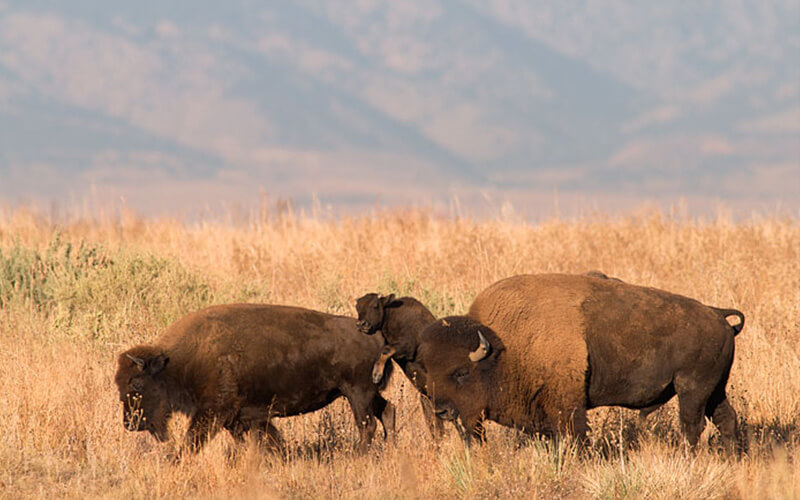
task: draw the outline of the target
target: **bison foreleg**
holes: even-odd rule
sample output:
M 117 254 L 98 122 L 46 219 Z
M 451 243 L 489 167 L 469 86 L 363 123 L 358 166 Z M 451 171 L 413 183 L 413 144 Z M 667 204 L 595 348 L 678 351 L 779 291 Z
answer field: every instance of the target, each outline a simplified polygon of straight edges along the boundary
M 433 403 L 429 397 L 421 393 L 420 398 L 420 402 L 424 418 L 427 426 L 432 437 L 437 440 L 443 437 L 444 433 L 444 424 L 441 418 L 436 416 Z
M 220 425 L 214 412 L 209 410 L 198 410 L 192 418 L 186 436 L 185 447 L 190 452 L 196 452 L 205 445 L 207 441 L 214 437 L 219 430 Z
M 587 418 L 587 409 L 583 406 L 578 407 L 568 411 L 559 422 L 559 430 L 562 434 L 574 437 L 580 446 L 584 445 L 589 428 Z
M 455 420 L 454 425 L 458 433 L 465 445 L 470 446 L 474 438 L 479 444 L 484 444 L 486 439 L 485 429 L 481 420 L 470 422 L 463 422 L 459 420 Z
M 474 439 L 479 444 L 484 444 L 486 440 L 485 429 L 482 422 L 478 421 L 473 424 L 468 428 L 463 429 L 465 436 L 470 439 L 465 440 L 469 443 Z
M 380 355 L 377 361 L 374 363 L 372 373 L 372 380 L 374 384 L 379 384 L 383 378 L 385 366 L 391 357 L 396 351 L 395 348 L 389 345 L 386 345 Z

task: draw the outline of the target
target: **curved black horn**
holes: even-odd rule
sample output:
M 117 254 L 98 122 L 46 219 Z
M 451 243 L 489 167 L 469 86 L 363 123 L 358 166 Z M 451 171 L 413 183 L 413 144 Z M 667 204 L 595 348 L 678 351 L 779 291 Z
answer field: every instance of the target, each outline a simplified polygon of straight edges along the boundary
M 486 357 L 490 351 L 491 345 L 482 334 L 479 330 L 478 332 L 479 344 L 475 351 L 470 352 L 469 357 L 471 361 L 476 362 L 480 361 Z

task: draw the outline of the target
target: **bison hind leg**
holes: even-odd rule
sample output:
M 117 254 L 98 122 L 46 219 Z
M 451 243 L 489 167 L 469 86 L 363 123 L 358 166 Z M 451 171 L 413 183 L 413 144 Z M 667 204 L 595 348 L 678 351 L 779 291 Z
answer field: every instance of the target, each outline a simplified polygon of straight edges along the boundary
M 343 388 L 342 392 L 345 396 L 350 404 L 359 434 L 359 441 L 357 447 L 359 453 L 365 453 L 368 449 L 377 427 L 374 410 L 374 400 L 379 394 L 374 390 L 375 386 L 370 384 L 369 390 L 365 387 L 351 387 Z
M 705 413 L 708 416 L 719 431 L 722 444 L 729 451 L 738 454 L 742 451 L 742 445 L 738 429 L 737 420 L 737 415 L 730 403 L 728 399 L 723 385 L 721 389 L 716 390 L 706 404 Z
M 676 381 L 676 387 L 679 404 L 679 418 L 681 423 L 681 427 L 685 438 L 692 449 L 696 447 L 702 432 L 705 426 L 705 420 L 704 416 L 711 391 L 714 391 L 697 384 L 691 380 L 680 380 L 679 377 Z

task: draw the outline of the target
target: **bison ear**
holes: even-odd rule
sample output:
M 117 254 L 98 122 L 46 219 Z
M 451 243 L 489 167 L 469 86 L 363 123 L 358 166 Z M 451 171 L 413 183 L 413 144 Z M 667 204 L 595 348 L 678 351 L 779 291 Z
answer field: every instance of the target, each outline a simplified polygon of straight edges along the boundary
M 144 370 L 150 375 L 155 375 L 159 373 L 164 370 L 167 365 L 169 361 L 169 357 L 162 353 L 148 360 L 144 366 Z
M 400 307 L 403 303 L 399 299 L 395 299 L 395 294 L 391 294 L 383 298 L 383 306 L 386 308 Z

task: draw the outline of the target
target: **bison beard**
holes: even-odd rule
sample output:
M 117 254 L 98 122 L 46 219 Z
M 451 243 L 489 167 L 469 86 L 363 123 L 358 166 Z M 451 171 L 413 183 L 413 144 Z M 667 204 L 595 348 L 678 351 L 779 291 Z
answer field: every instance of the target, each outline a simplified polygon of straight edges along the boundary
M 292 416 L 320 409 L 341 396 L 349 400 L 359 431 L 358 451 L 366 451 L 376 429 L 375 416 L 382 421 L 385 436 L 394 436 L 394 407 L 378 393 L 385 385 L 392 370 L 388 371 L 378 385 L 371 381 L 372 366 L 384 346 L 381 338 L 361 335 L 354 319 L 294 307 L 246 304 L 236 304 L 211 307 L 188 315 L 172 325 L 152 344 L 133 347 L 119 356 L 115 381 L 123 404 L 123 422 L 128 430 L 148 431 L 160 441 L 167 440 L 167 423 L 174 411 L 192 416 L 183 448 L 194 452 L 223 427 L 238 441 L 242 441 L 248 432 L 260 440 L 276 443 L 281 440 L 277 430 L 271 423 L 272 417 Z

